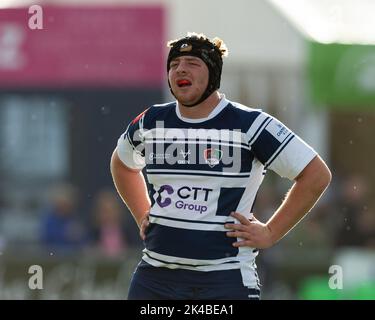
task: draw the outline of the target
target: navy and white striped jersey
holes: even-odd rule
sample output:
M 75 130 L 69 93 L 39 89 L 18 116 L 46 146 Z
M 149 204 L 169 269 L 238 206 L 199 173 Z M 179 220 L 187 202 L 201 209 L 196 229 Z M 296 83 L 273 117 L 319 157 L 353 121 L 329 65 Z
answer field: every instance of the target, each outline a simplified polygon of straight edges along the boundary
M 257 279 L 254 260 L 258 252 L 255 248 L 244 247 L 236 248 L 231 245 L 236 240 L 227 236 L 224 224 L 238 222 L 229 213 L 236 211 L 251 219 L 255 197 L 267 169 L 271 169 L 281 176 L 293 180 L 316 155 L 315 151 L 277 119 L 258 109 L 252 109 L 228 100 L 223 95 L 220 103 L 206 119 L 185 119 L 180 113 L 176 102 L 152 106 L 131 122 L 118 142 L 118 155 L 125 165 L 134 169 L 142 169 L 146 167 L 149 194 L 152 204 L 150 212 L 150 226 L 147 230 L 143 260 L 152 266 L 199 271 L 208 271 L 240 269 L 246 286 L 257 287 Z

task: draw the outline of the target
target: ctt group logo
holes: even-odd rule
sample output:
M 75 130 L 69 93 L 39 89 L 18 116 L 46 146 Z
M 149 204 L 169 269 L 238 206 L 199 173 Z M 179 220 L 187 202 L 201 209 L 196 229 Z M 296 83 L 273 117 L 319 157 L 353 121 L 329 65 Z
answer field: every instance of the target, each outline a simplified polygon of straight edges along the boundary
M 171 185 L 162 185 L 159 189 L 156 194 L 156 203 L 162 208 L 174 205 L 176 209 L 198 213 L 202 214 L 208 210 L 207 203 L 209 196 L 213 189 L 198 187 L 183 186 L 175 190 Z

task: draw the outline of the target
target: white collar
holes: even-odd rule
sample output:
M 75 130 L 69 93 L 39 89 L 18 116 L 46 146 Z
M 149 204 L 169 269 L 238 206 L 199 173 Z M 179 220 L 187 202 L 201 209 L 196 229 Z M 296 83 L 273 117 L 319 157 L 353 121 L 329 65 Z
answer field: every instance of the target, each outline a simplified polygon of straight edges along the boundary
M 220 98 L 221 98 L 218 104 L 217 105 L 207 117 L 203 118 L 195 119 L 183 117 L 180 112 L 178 102 L 176 102 L 176 113 L 177 115 L 182 121 L 190 123 L 198 123 L 210 120 L 211 119 L 217 115 L 228 105 L 229 101 L 226 99 L 224 94 L 220 94 Z

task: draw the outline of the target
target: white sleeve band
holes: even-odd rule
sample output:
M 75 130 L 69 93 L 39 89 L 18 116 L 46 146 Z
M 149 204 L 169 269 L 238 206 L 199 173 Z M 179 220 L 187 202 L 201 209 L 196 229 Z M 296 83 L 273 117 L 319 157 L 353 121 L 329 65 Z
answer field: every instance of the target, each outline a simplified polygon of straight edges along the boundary
M 285 147 L 270 165 L 269 168 L 274 171 L 282 177 L 285 177 L 293 181 L 311 161 L 317 154 L 315 150 L 313 149 L 297 136 L 294 137 Z
M 124 137 L 125 133 L 123 134 L 122 134 L 118 140 L 117 148 L 117 152 L 120 159 L 126 166 L 132 169 L 138 170 L 142 170 L 145 166 L 145 160 L 141 153 L 133 148 L 133 146 L 131 145 L 126 137 Z

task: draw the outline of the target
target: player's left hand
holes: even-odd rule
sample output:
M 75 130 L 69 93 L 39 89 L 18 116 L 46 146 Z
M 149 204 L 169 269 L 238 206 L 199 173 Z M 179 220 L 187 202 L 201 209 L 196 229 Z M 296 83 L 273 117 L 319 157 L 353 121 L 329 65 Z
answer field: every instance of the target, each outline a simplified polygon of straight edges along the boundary
M 266 224 L 259 221 L 254 217 L 250 220 L 241 214 L 237 212 L 232 212 L 231 216 L 237 219 L 241 224 L 225 224 L 225 228 L 233 230 L 227 232 L 227 236 L 230 237 L 241 238 L 241 240 L 233 243 L 233 247 L 241 247 L 245 246 L 262 249 L 270 247 L 274 244 L 272 240 L 272 236 L 271 231 Z

